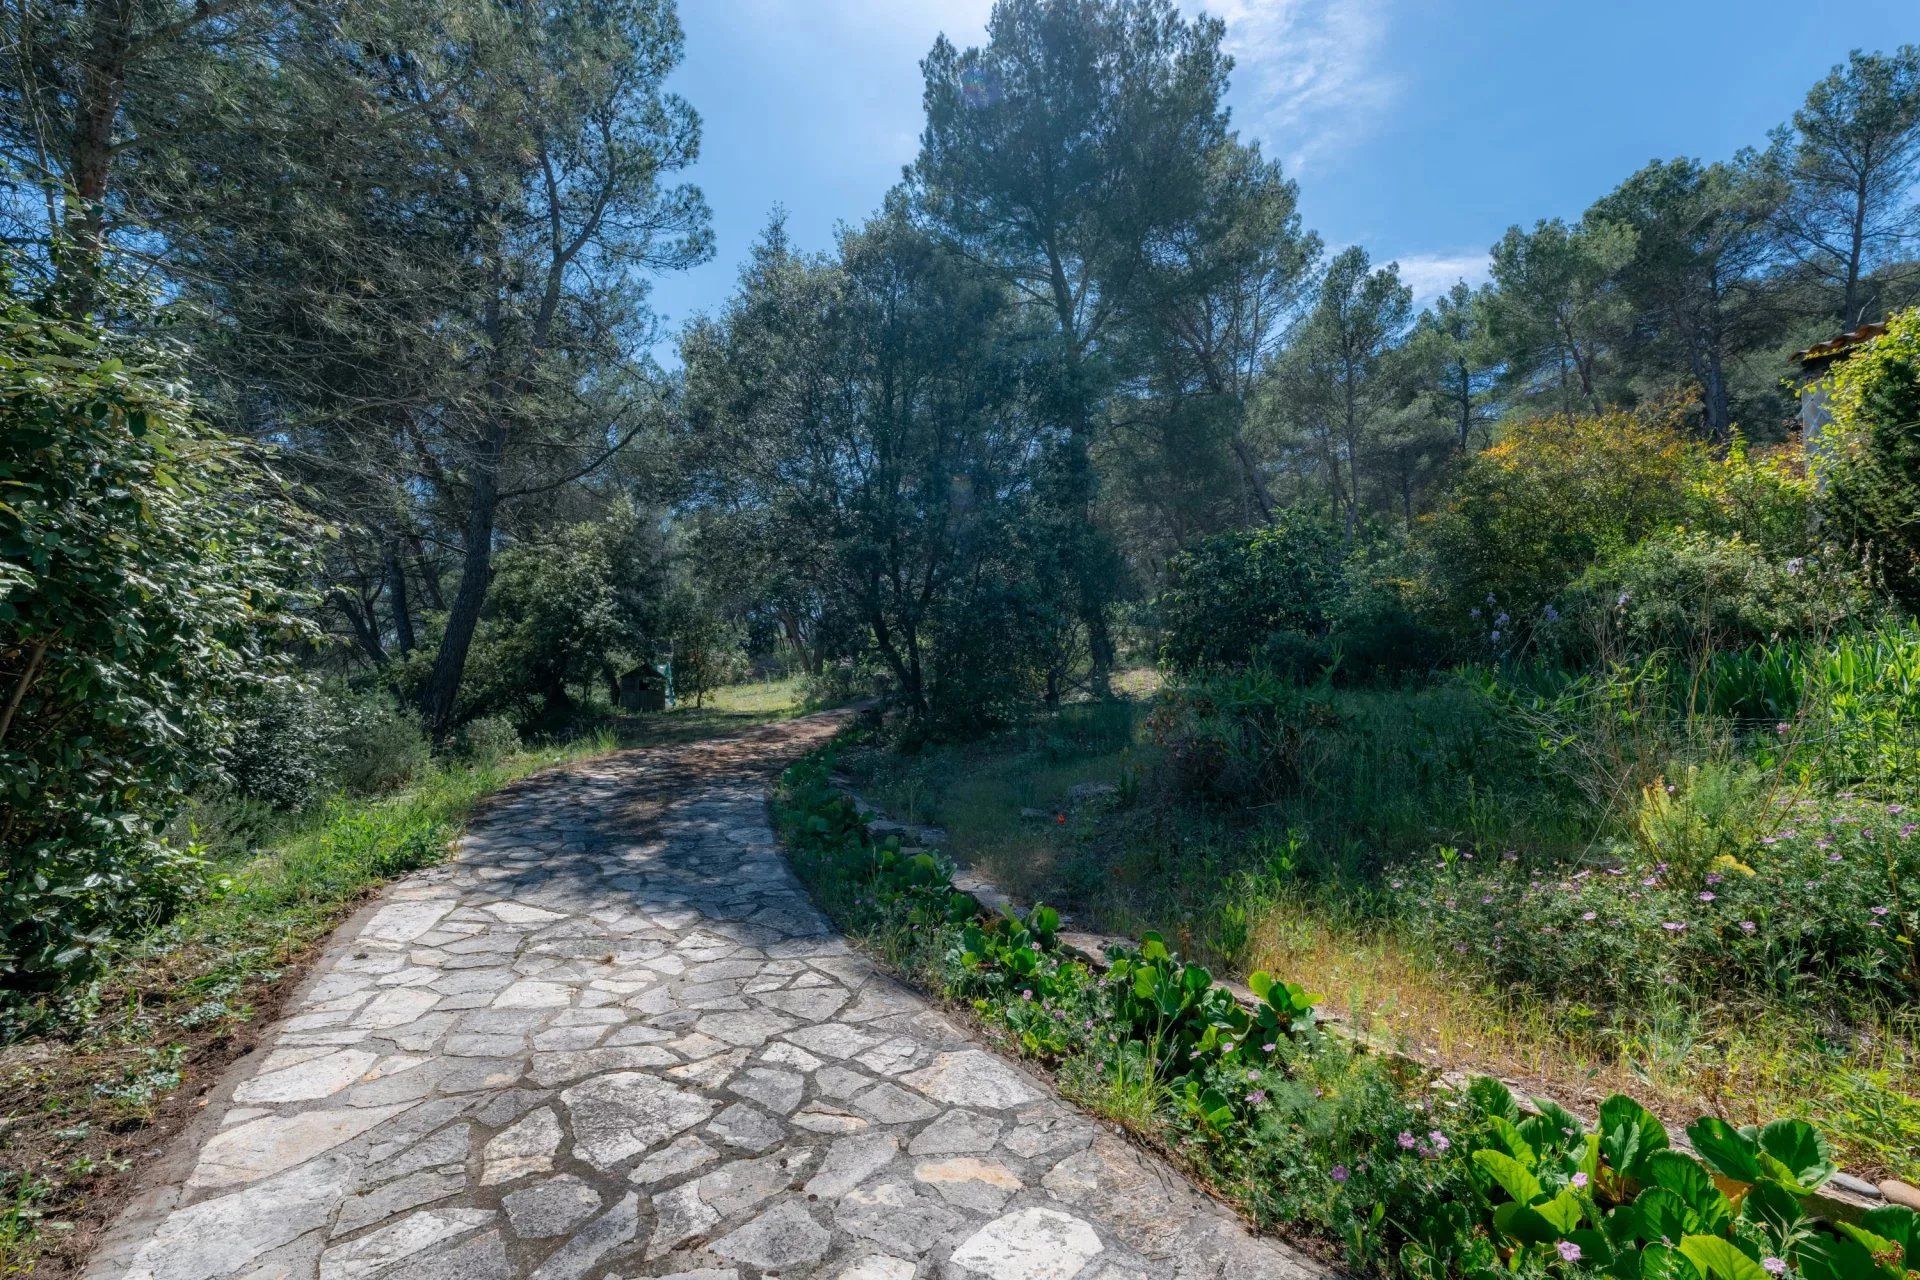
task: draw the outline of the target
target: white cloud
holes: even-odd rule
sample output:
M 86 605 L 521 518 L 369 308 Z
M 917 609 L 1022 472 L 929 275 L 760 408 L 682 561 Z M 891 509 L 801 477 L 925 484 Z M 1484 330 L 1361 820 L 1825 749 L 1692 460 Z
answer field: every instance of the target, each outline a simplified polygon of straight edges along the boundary
M 1422 307 L 1450 289 L 1458 281 L 1463 279 L 1471 285 L 1478 285 L 1488 278 L 1490 270 L 1489 256 L 1484 250 L 1449 253 L 1417 253 L 1396 256 L 1401 280 L 1413 290 L 1415 307 Z
M 1258 138 L 1296 174 L 1312 167 L 1316 159 L 1370 130 L 1397 96 L 1397 84 L 1381 62 L 1389 6 L 1385 0 L 1187 0 L 1188 9 L 1211 12 L 1226 21 L 1226 47 L 1235 59 L 1233 101 L 1244 132 Z

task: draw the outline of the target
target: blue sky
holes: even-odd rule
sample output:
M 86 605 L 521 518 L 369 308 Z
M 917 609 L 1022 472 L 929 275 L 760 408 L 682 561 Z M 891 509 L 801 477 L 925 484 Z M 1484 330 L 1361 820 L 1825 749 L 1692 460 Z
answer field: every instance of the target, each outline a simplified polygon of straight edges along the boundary
M 1913 0 L 1305 0 L 1180 0 L 1184 8 L 1224 16 L 1236 65 L 1229 101 L 1241 136 L 1256 139 L 1300 181 L 1304 219 L 1334 247 L 1359 242 L 1379 261 L 1396 259 L 1423 299 L 1459 278 L 1483 275 L 1486 249 L 1511 223 L 1576 214 L 1633 170 L 1656 156 L 1725 157 L 1788 118 L 1809 85 L 1852 48 L 1885 49 L 1920 40 L 1920 5 Z M 775 205 L 785 206 L 794 240 L 809 250 L 830 246 L 835 225 L 871 212 L 916 150 L 920 118 L 919 60 L 940 30 L 962 45 L 980 42 L 991 0 L 680 0 L 688 53 L 672 82 L 705 119 L 704 155 L 691 174 L 713 205 L 718 256 L 703 268 L 654 281 L 653 304 L 672 327 L 719 306 L 733 287 L 743 254 Z

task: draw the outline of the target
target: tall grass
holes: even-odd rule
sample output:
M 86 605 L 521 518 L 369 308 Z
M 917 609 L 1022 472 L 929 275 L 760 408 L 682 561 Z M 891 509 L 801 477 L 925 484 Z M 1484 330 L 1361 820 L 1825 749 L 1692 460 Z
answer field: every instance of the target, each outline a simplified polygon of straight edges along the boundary
M 905 761 L 878 751 L 847 757 L 882 801 L 949 828 L 953 850 L 1018 894 L 1061 904 L 1088 926 L 1130 935 L 1158 929 L 1216 968 L 1297 973 L 1353 1019 L 1440 1062 L 1525 1077 L 1569 1097 L 1636 1084 L 1680 1112 L 1707 1104 L 1738 1118 L 1790 1112 L 1820 1121 L 1859 1168 L 1920 1172 L 1920 1087 L 1905 1075 L 1920 1058 L 1920 1024 L 1896 918 L 1869 913 L 1918 906 L 1900 811 L 1914 778 L 1920 707 L 1920 629 L 1908 624 L 1685 661 L 1658 657 L 1587 673 L 1521 668 L 1461 673 L 1421 689 L 1326 691 L 1296 740 L 1240 729 L 1228 712 L 1248 688 L 1209 691 L 1188 717 L 1177 686 L 1153 710 L 1132 706 L 1133 732 L 1074 743 L 1075 727 L 1043 721 L 1018 733 Z M 1064 795 L 1080 780 L 1122 781 L 1119 804 L 1074 807 Z M 1279 774 L 1257 757 L 1280 740 L 1296 758 Z M 1268 705 L 1301 708 L 1297 690 Z

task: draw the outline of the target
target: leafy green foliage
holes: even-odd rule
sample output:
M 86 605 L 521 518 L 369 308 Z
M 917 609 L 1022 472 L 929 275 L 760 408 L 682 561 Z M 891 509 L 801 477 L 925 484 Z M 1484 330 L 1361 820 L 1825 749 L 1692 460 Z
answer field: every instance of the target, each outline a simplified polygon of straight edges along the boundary
M 1657 534 L 1594 563 L 1568 590 L 1553 637 L 1560 651 L 1586 657 L 1597 642 L 1617 652 L 1640 655 L 1663 649 L 1682 655 L 1732 650 L 1783 639 L 1823 637 L 1872 619 L 1877 602 L 1839 554 L 1774 557 L 1737 535 L 1725 537 L 1678 528 Z
M 1920 425 L 1920 309 L 1910 309 L 1891 318 L 1887 332 L 1838 365 L 1829 379 L 1832 420 L 1814 457 L 1831 490 L 1830 506 L 1843 535 L 1857 540 L 1868 553 L 1870 569 L 1909 609 L 1920 608 Z
M 191 788 L 212 775 L 210 754 L 231 747 L 245 698 L 272 697 L 290 662 L 276 641 L 302 634 L 293 574 L 300 563 L 285 506 L 267 475 L 240 445 L 198 422 L 164 352 L 108 337 L 83 323 L 59 318 L 8 279 L 0 326 L 0 687 L 0 845 L 9 851 L 0 892 L 0 983 L 10 1006 L 90 974 L 113 930 L 176 907 L 194 887 L 197 857 L 164 841 L 160 829 Z
M 1171 671 L 1186 672 L 1248 664 L 1276 632 L 1323 638 L 1345 586 L 1346 549 L 1334 527 L 1303 514 L 1283 513 L 1272 524 L 1243 533 L 1217 535 L 1174 557 L 1168 564 L 1168 585 L 1153 604 L 1162 629 L 1161 660 Z

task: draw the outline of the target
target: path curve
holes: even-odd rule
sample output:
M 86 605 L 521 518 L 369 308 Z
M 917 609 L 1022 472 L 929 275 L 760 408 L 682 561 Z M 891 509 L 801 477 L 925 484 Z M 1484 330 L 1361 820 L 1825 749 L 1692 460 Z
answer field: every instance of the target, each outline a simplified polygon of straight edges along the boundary
M 979 1046 L 919 996 L 878 971 L 834 933 L 786 866 L 768 824 L 764 792 L 774 767 L 831 733 L 836 718 L 822 715 L 712 743 L 631 751 L 531 779 L 506 793 L 474 820 L 454 862 L 399 882 L 340 931 L 257 1054 L 238 1064 L 109 1233 L 87 1274 L 91 1280 L 869 1280 L 1303 1280 L 1324 1270 L 1276 1242 L 1259 1239 L 1181 1177 L 1054 1096 L 1043 1081 Z

